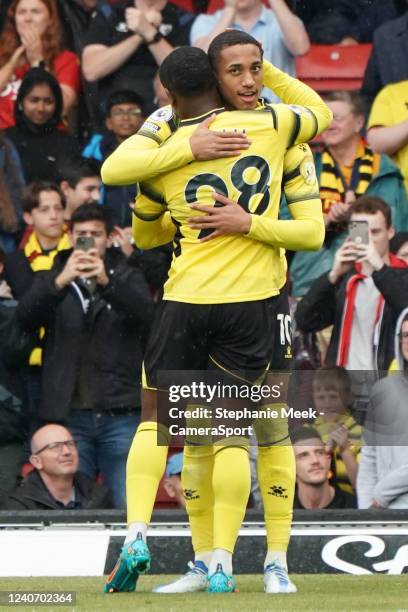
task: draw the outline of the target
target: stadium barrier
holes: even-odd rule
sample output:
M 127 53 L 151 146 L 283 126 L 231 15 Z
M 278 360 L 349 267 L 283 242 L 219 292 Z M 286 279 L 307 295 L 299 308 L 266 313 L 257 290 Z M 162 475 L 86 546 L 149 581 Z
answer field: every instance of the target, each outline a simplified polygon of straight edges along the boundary
M 125 536 L 125 513 L 117 511 L 75 511 L 23 512 L 1 511 L 0 517 L 0 576 L 100 576 L 112 569 Z M 291 573 L 345 573 L 358 575 L 381 574 L 400 574 L 408 572 L 408 512 L 404 510 L 387 511 L 374 509 L 365 511 L 348 510 L 336 511 L 296 511 L 288 557 Z M 162 510 L 154 514 L 148 543 L 153 555 L 152 573 L 184 573 L 188 561 L 193 558 L 186 515 L 181 511 Z M 265 532 L 262 514 L 251 510 L 246 515 L 234 557 L 234 569 L 237 574 L 262 572 L 265 550 Z

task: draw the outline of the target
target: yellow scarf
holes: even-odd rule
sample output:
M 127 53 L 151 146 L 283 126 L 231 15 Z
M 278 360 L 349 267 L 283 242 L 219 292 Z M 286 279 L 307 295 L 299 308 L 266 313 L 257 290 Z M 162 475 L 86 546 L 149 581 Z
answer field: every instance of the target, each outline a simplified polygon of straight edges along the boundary
M 378 173 L 380 162 L 380 155 L 375 154 L 362 140 L 356 152 L 356 157 L 351 172 L 350 180 L 347 181 L 342 170 L 330 153 L 328 149 L 325 149 L 322 154 L 322 170 L 320 178 L 320 195 L 322 202 L 324 213 L 328 213 L 333 203 L 341 201 L 344 201 L 346 192 L 350 190 L 354 192 L 357 198 L 365 193 L 374 176 Z
M 69 249 L 71 246 L 67 234 L 64 232 L 58 243 L 54 249 L 46 253 L 43 253 L 42 248 L 34 231 L 33 231 L 29 237 L 24 249 L 24 253 L 30 265 L 31 269 L 35 272 L 46 270 L 50 270 L 52 267 L 56 256 L 59 251 Z M 34 348 L 30 356 L 29 361 L 30 366 L 42 366 L 42 348 L 39 346 Z M 45 330 L 42 326 L 39 331 L 39 344 L 41 344 L 45 335 Z

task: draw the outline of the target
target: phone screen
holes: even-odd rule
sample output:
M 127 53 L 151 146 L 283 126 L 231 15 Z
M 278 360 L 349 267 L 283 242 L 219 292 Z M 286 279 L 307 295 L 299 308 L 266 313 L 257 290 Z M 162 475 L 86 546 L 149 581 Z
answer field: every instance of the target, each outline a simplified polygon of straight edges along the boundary
M 75 248 L 77 250 L 87 251 L 91 249 L 95 248 L 95 241 L 93 237 L 91 236 L 79 236 L 76 241 Z

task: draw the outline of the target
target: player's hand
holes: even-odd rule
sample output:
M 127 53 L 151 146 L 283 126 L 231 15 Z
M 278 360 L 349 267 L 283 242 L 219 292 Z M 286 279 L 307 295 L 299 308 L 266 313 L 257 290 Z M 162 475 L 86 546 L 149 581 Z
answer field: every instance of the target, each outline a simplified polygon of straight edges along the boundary
M 333 266 L 329 274 L 329 281 L 334 284 L 348 271 L 353 267 L 357 260 L 358 254 L 357 246 L 349 236 L 336 253 Z
M 198 230 L 205 229 L 215 230 L 209 235 L 202 239 L 201 242 L 206 242 L 219 236 L 233 234 L 246 234 L 250 230 L 251 224 L 251 214 L 245 211 L 238 203 L 233 201 L 218 193 L 214 193 L 213 196 L 215 201 L 222 205 L 221 207 L 216 204 L 214 207 L 195 203 L 191 205 L 192 209 L 199 211 L 206 214 L 189 218 L 189 228 Z
M 241 152 L 249 148 L 251 143 L 243 131 L 213 131 L 208 128 L 216 117 L 215 113 L 202 122 L 194 132 L 190 138 L 190 146 L 195 159 L 200 161 L 204 161 L 221 158 L 239 156 Z
M 130 257 L 133 253 L 133 247 L 131 242 L 132 236 L 132 228 L 130 227 L 122 228 L 118 226 L 115 226 L 113 236 L 113 245 L 120 248 L 125 257 Z M 132 203 L 130 207 L 133 207 Z

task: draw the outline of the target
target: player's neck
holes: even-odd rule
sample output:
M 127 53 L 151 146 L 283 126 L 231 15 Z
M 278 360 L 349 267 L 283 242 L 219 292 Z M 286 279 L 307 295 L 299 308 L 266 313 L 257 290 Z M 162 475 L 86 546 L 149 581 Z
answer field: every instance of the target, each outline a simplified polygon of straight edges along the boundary
M 217 108 L 222 108 L 223 104 L 219 96 L 216 92 L 209 92 L 208 94 L 204 94 L 198 98 L 182 100 L 178 102 L 176 111 L 179 118 L 183 120 L 198 117 L 207 113 Z
M 318 509 L 327 507 L 330 504 L 334 497 L 335 491 L 328 481 L 326 481 L 320 485 L 311 485 L 303 483 L 298 483 L 298 498 L 304 508 L 309 509 Z
M 354 162 L 357 150 L 359 144 L 361 139 L 360 135 L 354 135 L 356 136 L 347 141 L 339 144 L 330 146 L 329 149 L 331 154 L 337 163 L 341 165 L 349 166 Z

